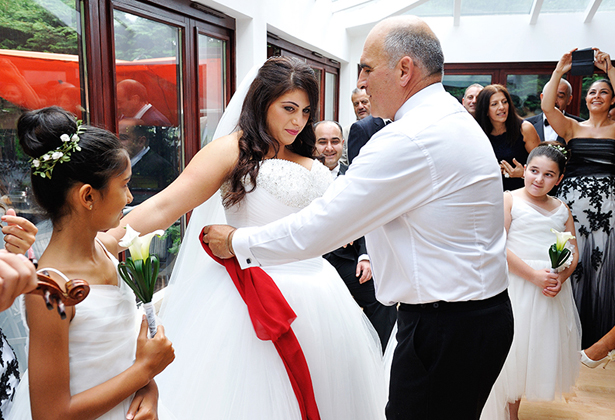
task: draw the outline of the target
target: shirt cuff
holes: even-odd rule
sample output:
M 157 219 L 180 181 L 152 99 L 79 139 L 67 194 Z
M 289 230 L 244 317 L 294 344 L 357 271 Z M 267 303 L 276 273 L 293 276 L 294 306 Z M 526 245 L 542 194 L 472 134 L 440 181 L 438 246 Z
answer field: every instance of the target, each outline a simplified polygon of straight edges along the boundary
M 362 261 L 370 261 L 370 259 L 368 255 L 369 254 L 363 254 L 359 256 L 358 260 L 359 262 Z
M 254 230 L 254 228 L 240 228 L 235 231 L 232 238 L 232 244 L 233 250 L 241 268 L 244 269 L 251 267 L 258 267 L 261 265 L 250 251 L 249 242 L 250 232 Z

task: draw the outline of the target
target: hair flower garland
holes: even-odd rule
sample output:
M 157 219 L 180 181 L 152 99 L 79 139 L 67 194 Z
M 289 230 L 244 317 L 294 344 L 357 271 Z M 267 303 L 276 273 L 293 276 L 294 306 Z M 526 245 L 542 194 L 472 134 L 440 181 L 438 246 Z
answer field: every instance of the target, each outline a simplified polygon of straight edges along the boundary
M 70 161 L 71 154 L 76 151 L 82 151 L 78 144 L 79 140 L 79 135 L 85 131 L 85 126 L 82 125 L 82 120 L 76 121 L 77 127 L 77 132 L 72 135 L 62 134 L 60 138 L 63 144 L 55 149 L 47 152 L 37 159 L 31 159 L 31 167 L 34 169 L 32 174 L 41 176 L 43 178 L 51 179 L 52 173 L 54 168 L 57 163 L 62 163 Z
M 547 144 L 547 146 L 552 148 L 558 151 L 564 155 L 564 157 L 566 157 L 568 156 L 568 152 L 565 147 L 559 145 Z

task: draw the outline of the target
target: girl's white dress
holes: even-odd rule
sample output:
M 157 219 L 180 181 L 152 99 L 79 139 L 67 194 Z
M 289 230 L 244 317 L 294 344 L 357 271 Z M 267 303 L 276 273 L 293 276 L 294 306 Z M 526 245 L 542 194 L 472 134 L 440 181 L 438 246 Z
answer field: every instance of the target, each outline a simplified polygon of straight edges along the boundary
M 506 402 L 513 402 L 523 397 L 529 400 L 552 400 L 570 391 L 574 385 L 580 369 L 579 357 L 581 328 L 579 318 L 572 294 L 570 278 L 564 282 L 560 291 L 554 298 L 544 296 L 541 289 L 532 283 L 509 272 L 509 293 L 514 313 L 514 339 L 502 372 L 495 384 L 482 417 L 486 420 L 493 420 L 497 418 L 507 418 L 504 413 Z M 507 249 L 513 252 L 532 268 L 537 269 L 551 268 L 548 249 L 557 240 L 551 229 L 565 232 L 565 224 L 569 216 L 568 210 L 562 202 L 557 209 L 549 213 L 514 195 L 511 212 L 512 220 L 508 234 Z
M 203 226 L 215 222 L 224 222 L 224 218 L 205 217 L 201 207 L 194 212 L 174 270 L 172 284 L 167 288 L 160 319 L 175 348 L 176 360 L 156 379 L 166 406 L 176 418 L 219 420 L 301 420 L 297 400 L 282 361 L 271 341 L 263 341 L 257 338 L 245 304 L 225 269 L 206 254 L 199 241 L 198 234 Z M 321 257 L 303 261 L 263 268 L 273 279 L 298 317 L 291 325 L 305 355 L 311 375 L 316 400 L 322 420 L 383 420 L 386 396 L 381 350 L 376 332 L 352 298 L 345 285 L 332 266 Z M 263 225 L 298 211 L 324 192 L 331 181 L 330 171 L 315 160 L 311 169 L 285 160 L 269 159 L 261 164 L 256 186 L 238 205 L 226 210 L 226 220 L 231 226 L 239 227 Z
M 84 301 L 76 305 L 75 315 L 69 325 L 69 357 L 71 394 L 75 395 L 102 383 L 123 372 L 133 364 L 135 357 L 139 317 L 134 292 L 118 277 L 118 286 L 110 285 L 90 285 L 90 292 Z M 18 387 L 9 419 L 22 420 L 31 420 L 28 371 L 26 371 Z M 104 420 L 124 420 L 132 399 L 132 395 L 99 419 Z M 117 267 L 117 259 L 107 252 L 109 257 Z M 52 269 L 45 270 L 57 272 L 68 281 L 62 273 Z

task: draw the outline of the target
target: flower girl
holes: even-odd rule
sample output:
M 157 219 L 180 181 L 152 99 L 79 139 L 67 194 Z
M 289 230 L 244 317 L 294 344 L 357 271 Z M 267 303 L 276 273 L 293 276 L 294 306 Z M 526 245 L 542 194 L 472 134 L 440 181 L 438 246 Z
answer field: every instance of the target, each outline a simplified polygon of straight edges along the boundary
M 545 142 L 536 147 L 529 155 L 524 171 L 524 188 L 504 193 L 505 225 L 508 233 L 507 242 L 507 257 L 510 281 L 509 292 L 513 308 L 515 333 L 512 346 L 502 372 L 495 385 L 482 418 L 487 418 L 490 405 L 500 400 L 501 404 L 497 409 L 499 418 L 505 417 L 507 400 L 510 419 L 517 419 L 520 401 L 524 396 L 529 400 L 552 400 L 562 393 L 568 392 L 575 382 L 579 370 L 580 324 L 570 284 L 567 280 L 574 270 L 578 261 L 578 252 L 573 251 L 567 262 L 553 271 L 548 249 L 559 239 L 552 231 L 575 233 L 572 215 L 566 204 L 546 194 L 563 179 L 567 150 L 555 142 Z M 572 249 L 577 244 L 573 236 L 570 242 Z
M 146 339 L 147 323 L 143 321 L 137 338 L 137 312 L 134 294 L 117 276 L 117 241 L 99 233 L 118 225 L 124 206 L 133 200 L 127 185 L 131 175 L 131 168 L 128 156 L 115 136 L 107 131 L 93 127 L 80 126 L 71 115 L 57 106 L 24 113 L 18 121 L 18 135 L 22 148 L 32 159 L 32 185 L 36 200 L 53 222 L 53 230 L 49 245 L 39 260 L 40 271 L 46 271 L 61 287 L 70 279 L 84 279 L 90 283 L 90 293 L 84 301 L 73 307 L 66 307 L 66 319 L 62 319 L 55 311 L 48 311 L 41 296 L 25 296 L 26 317 L 29 330 L 29 370 L 18 388 L 9 418 L 16 419 L 156 419 L 158 393 L 153 378 L 174 359 L 174 351 L 161 326 L 153 339 Z

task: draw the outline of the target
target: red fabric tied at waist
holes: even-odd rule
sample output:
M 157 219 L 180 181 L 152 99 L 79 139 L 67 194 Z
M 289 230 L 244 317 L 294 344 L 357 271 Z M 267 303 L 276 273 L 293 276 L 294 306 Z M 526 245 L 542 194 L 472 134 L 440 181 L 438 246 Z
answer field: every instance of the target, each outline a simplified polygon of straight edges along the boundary
M 242 270 L 236 258 L 226 259 L 220 259 L 214 255 L 208 245 L 203 242 L 203 232 L 202 230 L 199 239 L 206 253 L 217 262 L 225 267 L 240 295 L 246 304 L 256 334 L 259 339 L 272 341 L 284 364 L 299 405 L 303 420 L 320 420 L 309 369 L 300 345 L 291 327 L 291 323 L 296 319 L 296 315 L 271 277 L 260 268 L 254 267 Z

